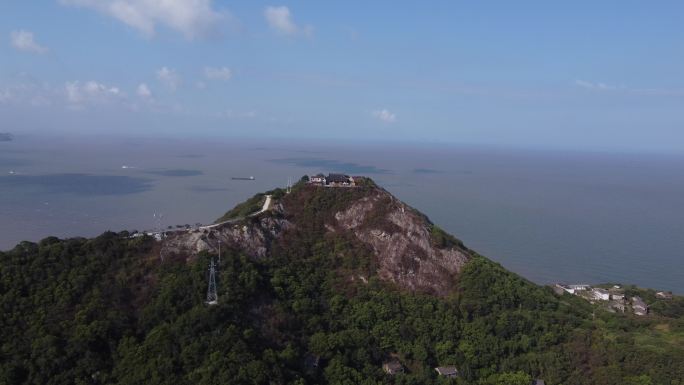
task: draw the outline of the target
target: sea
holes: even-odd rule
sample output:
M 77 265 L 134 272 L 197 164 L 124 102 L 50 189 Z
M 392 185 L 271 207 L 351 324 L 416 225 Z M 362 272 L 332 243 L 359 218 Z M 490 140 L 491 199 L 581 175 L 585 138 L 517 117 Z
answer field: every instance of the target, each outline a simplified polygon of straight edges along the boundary
M 289 179 L 296 180 L 305 174 L 335 172 L 368 176 L 399 198 L 428 215 L 433 222 L 462 240 L 466 245 L 535 283 L 616 283 L 631 284 L 684 294 L 684 155 L 637 154 L 516 149 L 469 145 L 296 140 L 212 139 L 16 135 L 12 141 L 0 142 L 0 250 L 8 250 L 22 240 L 37 241 L 45 237 L 95 236 L 107 230 L 143 230 L 189 224 L 210 223 L 238 203 L 258 192 L 286 185 Z M 253 176 L 254 180 L 231 180 Z

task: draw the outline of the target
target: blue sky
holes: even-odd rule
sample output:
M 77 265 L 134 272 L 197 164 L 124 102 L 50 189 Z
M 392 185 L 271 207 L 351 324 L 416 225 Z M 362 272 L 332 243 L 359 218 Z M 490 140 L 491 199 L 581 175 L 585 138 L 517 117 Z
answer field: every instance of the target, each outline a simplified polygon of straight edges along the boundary
M 35 0 L 0 3 L 0 130 L 17 133 L 94 134 L 247 137 L 446 142 L 587 150 L 684 152 L 684 3 L 677 1 L 582 1 L 562 2 L 536 1 L 435 1 L 431 2 L 361 1 L 330 2 L 308 1 L 279 2 L 198 0 Z

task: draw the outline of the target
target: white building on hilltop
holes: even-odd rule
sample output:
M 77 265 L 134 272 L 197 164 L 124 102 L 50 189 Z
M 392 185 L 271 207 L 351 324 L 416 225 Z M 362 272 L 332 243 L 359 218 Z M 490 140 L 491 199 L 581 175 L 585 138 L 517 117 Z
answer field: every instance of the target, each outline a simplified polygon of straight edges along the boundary
M 318 173 L 320 174 L 314 175 L 309 177 L 309 182 L 315 184 L 320 184 L 325 185 L 326 183 L 326 179 L 325 175 Z
M 348 175 L 331 173 L 327 176 L 321 173 L 314 175 L 309 177 L 309 184 L 322 186 L 329 187 L 356 187 L 356 182 L 354 178 Z

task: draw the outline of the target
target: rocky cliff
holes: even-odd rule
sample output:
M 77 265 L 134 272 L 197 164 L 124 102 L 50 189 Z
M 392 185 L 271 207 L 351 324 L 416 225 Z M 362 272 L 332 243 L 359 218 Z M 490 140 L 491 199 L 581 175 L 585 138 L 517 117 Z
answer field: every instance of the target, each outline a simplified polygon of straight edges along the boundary
M 341 239 L 354 243 L 368 261 L 369 269 L 362 271 L 360 278 L 365 281 L 372 276 L 391 282 L 406 290 L 425 292 L 443 296 L 449 293 L 461 268 L 470 259 L 470 252 L 457 240 L 441 231 L 424 215 L 397 199 L 387 191 L 377 186 L 369 180 L 363 186 L 352 188 L 330 188 L 300 184 L 289 194 L 278 193 L 269 211 L 256 216 L 228 223 L 209 229 L 172 233 L 163 242 L 163 253 L 191 259 L 201 251 L 217 252 L 219 244 L 239 251 L 253 258 L 260 259 L 291 248 L 293 244 L 299 244 L 298 252 L 316 252 L 320 247 L 315 244 Z

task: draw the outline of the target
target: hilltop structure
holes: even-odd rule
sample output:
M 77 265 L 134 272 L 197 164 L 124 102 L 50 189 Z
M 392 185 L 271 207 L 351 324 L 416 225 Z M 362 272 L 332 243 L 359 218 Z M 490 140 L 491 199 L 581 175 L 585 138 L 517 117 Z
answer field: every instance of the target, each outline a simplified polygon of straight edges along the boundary
M 324 174 L 320 173 L 309 177 L 309 184 L 322 186 L 329 187 L 355 187 L 356 183 L 355 178 L 361 178 L 359 177 L 352 177 L 348 175 L 342 174 L 329 173 L 327 177 Z

